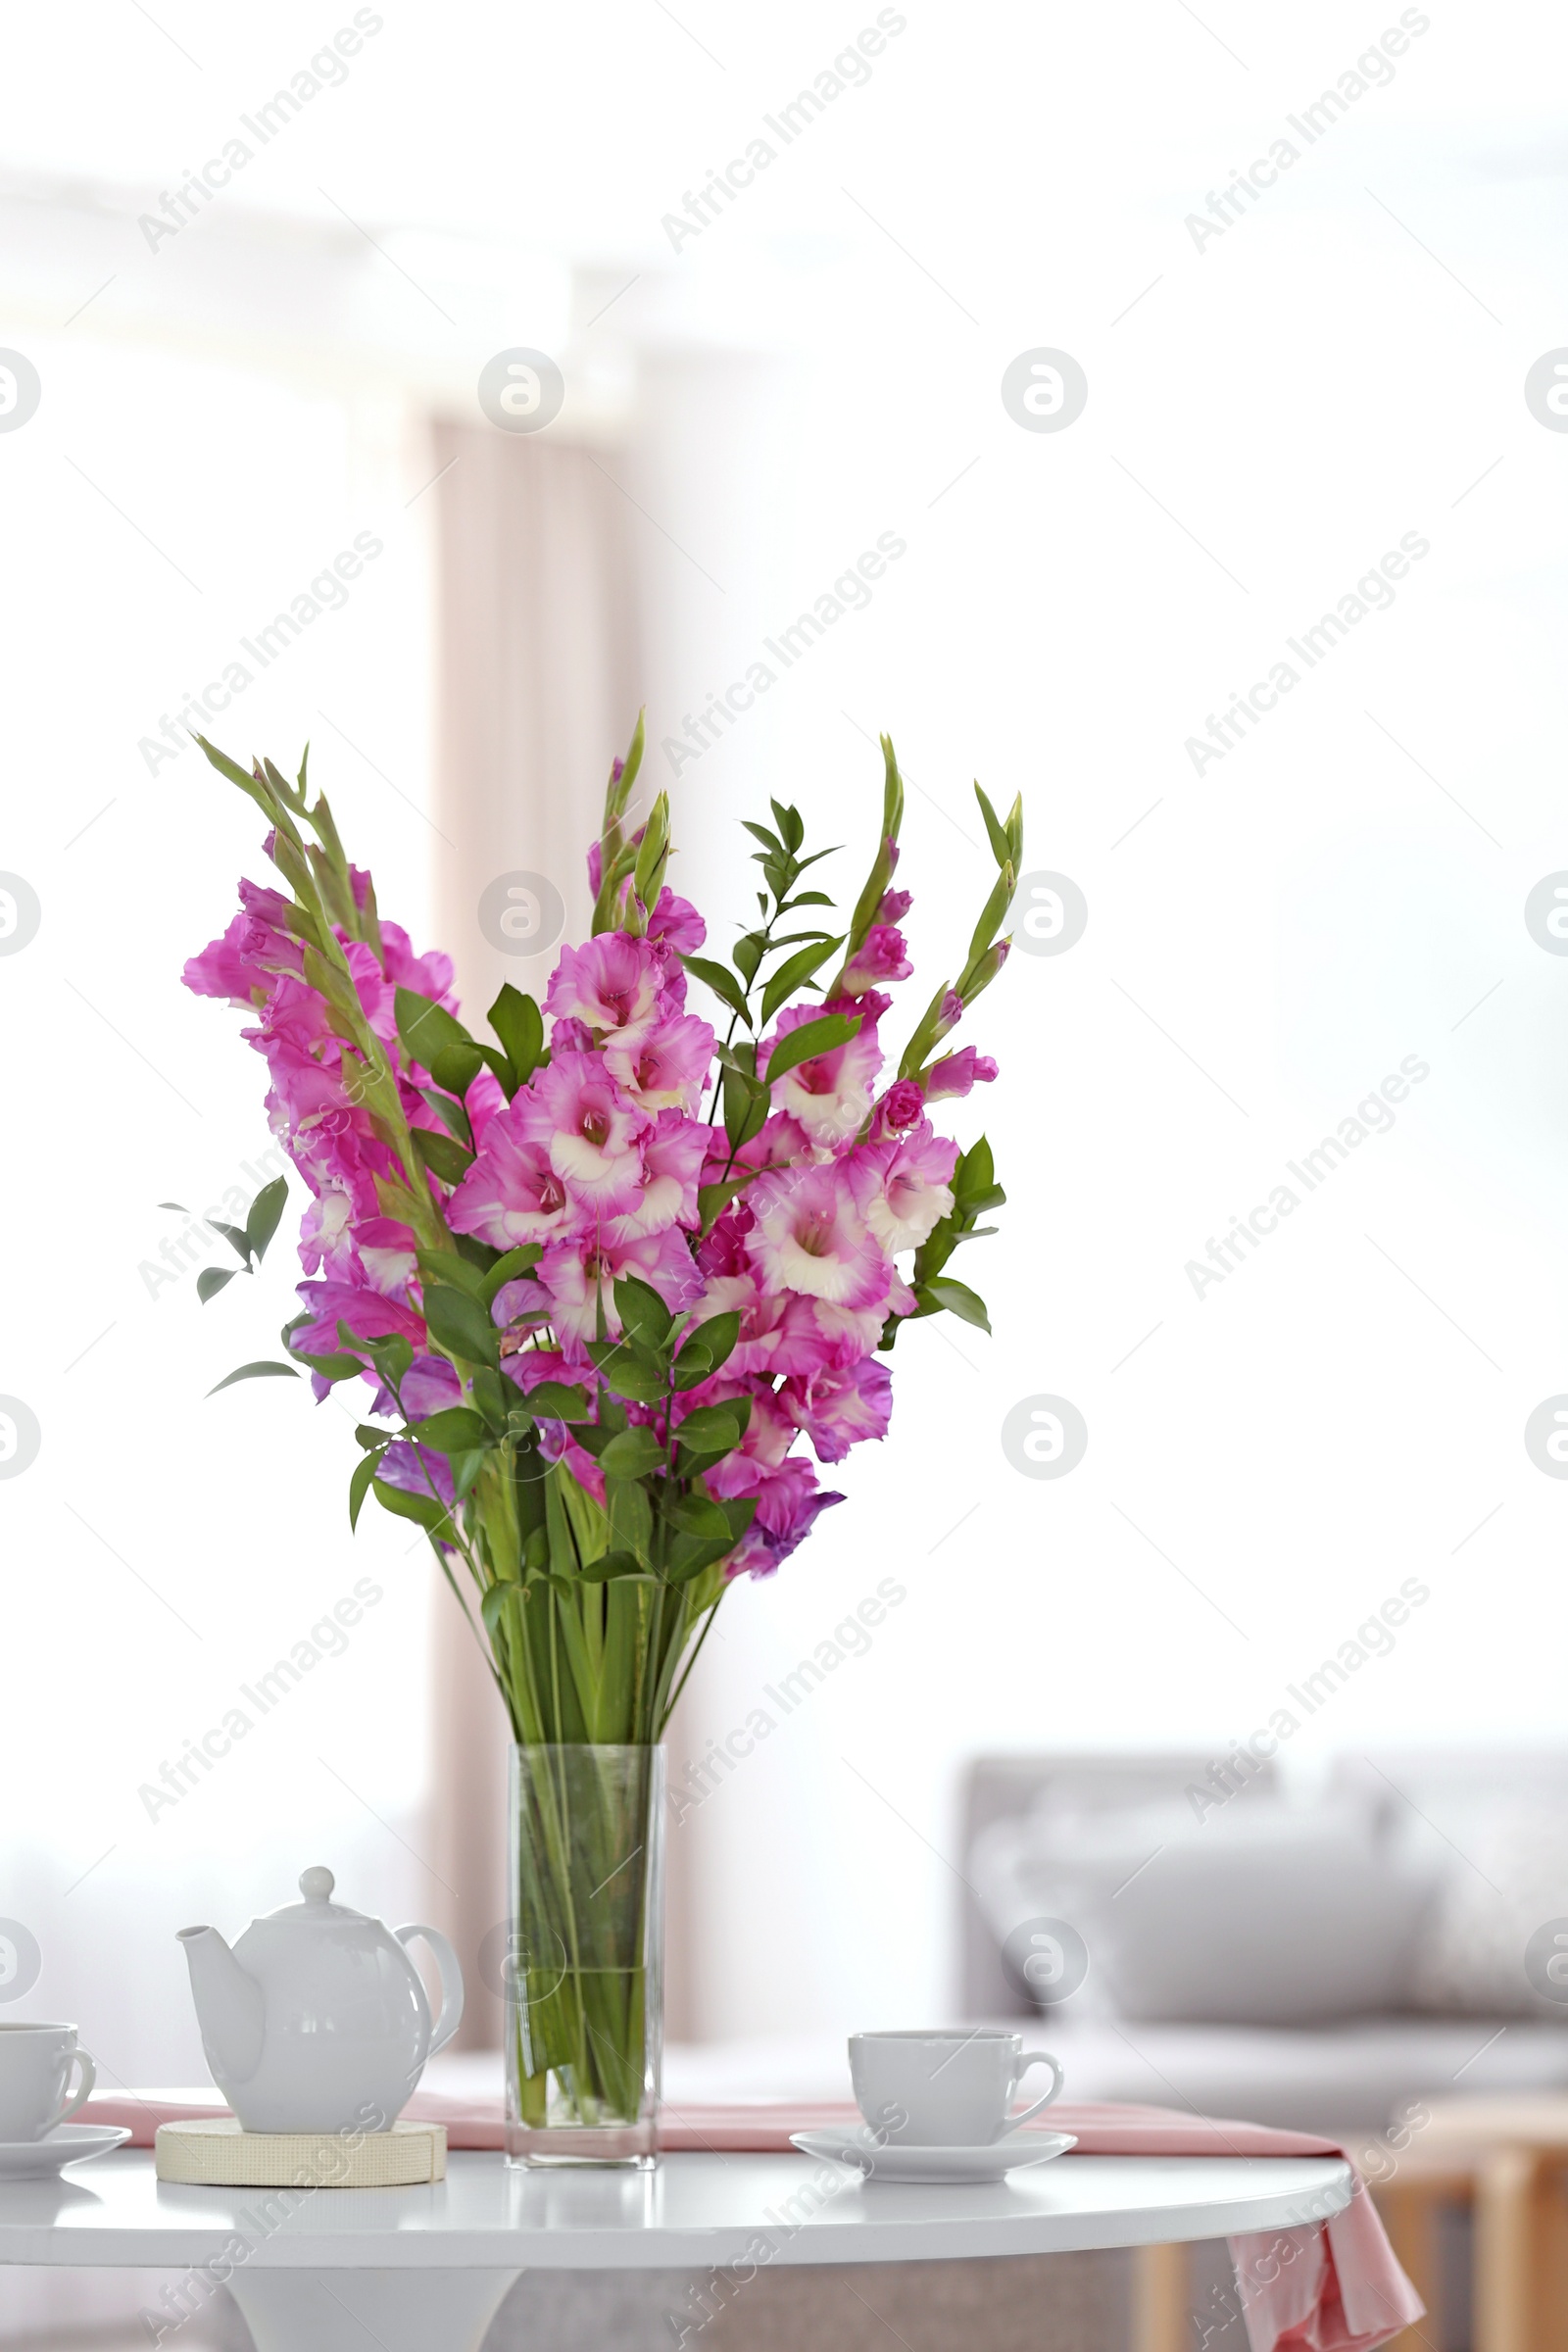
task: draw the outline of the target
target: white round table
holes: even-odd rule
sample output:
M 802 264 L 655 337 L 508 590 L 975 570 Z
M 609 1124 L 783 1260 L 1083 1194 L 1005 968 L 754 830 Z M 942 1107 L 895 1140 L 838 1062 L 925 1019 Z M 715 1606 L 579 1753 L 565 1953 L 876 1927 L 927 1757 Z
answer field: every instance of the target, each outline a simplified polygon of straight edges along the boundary
M 155 2180 L 151 2152 L 120 2151 L 51 2183 L 0 2184 L 0 2264 L 150 2268 L 186 2274 L 167 2294 L 170 2333 L 225 2283 L 240 2305 L 260 2352 L 340 2352 L 348 2341 L 379 2342 L 385 2352 L 475 2352 L 510 2286 L 527 2269 L 711 2272 L 718 2299 L 727 2300 L 764 2266 L 974 2259 L 1205 2239 L 1322 2221 L 1349 2202 L 1351 2175 L 1346 2162 L 1321 2158 L 1063 2157 L 990 2186 L 904 2186 L 864 2181 L 843 2167 L 793 2154 L 672 2154 L 652 2173 L 513 2171 L 495 2154 L 454 2153 L 443 2183 L 385 2189 L 247 2190 L 177 2186 Z

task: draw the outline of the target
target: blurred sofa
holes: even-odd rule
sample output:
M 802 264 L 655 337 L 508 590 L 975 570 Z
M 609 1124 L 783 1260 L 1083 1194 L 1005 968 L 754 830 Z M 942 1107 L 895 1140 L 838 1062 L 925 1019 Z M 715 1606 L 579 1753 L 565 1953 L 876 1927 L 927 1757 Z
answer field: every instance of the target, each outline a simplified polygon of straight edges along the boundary
M 1428 2097 L 1568 2088 L 1568 1967 L 1546 1973 L 1557 1922 L 1568 1953 L 1568 1748 L 1494 1751 L 1410 1750 L 1341 1756 L 1308 1785 L 1250 1755 L 1067 1753 L 979 1757 L 969 1769 L 963 1792 L 960 1988 L 965 2016 L 1031 2019 L 1064 2064 L 1069 2097 L 1146 2100 L 1327 2132 L 1407 2128 Z

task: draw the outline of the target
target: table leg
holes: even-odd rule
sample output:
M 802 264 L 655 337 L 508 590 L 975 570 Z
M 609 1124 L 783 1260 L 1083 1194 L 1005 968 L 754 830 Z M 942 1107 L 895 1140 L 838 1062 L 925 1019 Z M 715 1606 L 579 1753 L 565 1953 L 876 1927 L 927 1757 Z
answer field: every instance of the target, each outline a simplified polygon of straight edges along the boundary
M 1438 2330 L 1441 2292 L 1436 2225 L 1439 2210 L 1449 2198 L 1446 2182 L 1435 2185 L 1416 2179 L 1377 2185 L 1373 2196 L 1396 2258 L 1432 2317 L 1423 2334 L 1421 2325 L 1404 2330 L 1390 2343 L 1389 2352 L 1421 2352 Z
M 1189 2249 L 1185 2244 L 1145 2245 L 1135 2251 L 1133 2342 L 1137 2352 L 1189 2352 L 1191 2337 L 1188 2312 Z
M 383 2352 L 477 2352 L 500 2304 L 521 2271 L 441 2270 L 305 2270 L 246 2267 L 235 2270 L 227 2283 L 251 2330 L 257 2352 L 344 2352 L 349 2343 L 383 2346 Z
M 1538 2151 L 1514 2145 L 1491 2149 L 1478 2168 L 1475 2200 L 1475 2352 L 1541 2352 L 1535 2325 L 1537 2294 L 1537 2209 L 1542 2159 Z

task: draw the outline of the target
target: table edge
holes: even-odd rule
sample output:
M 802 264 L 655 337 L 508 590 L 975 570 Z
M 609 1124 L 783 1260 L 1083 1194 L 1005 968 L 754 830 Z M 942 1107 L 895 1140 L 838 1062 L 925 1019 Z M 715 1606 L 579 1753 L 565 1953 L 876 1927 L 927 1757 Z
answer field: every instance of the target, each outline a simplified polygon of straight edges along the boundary
M 642 2230 L 621 2226 L 543 2231 L 498 2227 L 460 2227 L 316 2239 L 281 2227 L 240 2259 L 246 2269 L 273 2271 L 686 2271 L 737 2267 L 833 2267 L 846 2264 L 1017 2258 L 1054 2252 L 1105 2251 L 1155 2243 L 1187 2243 L 1300 2226 L 1333 2217 L 1351 2200 L 1353 2175 L 1346 2160 L 1328 2157 L 1193 2158 L 1090 2157 L 1077 2163 L 1286 2164 L 1322 2168 L 1320 2180 L 1219 2206 L 1200 2192 L 1159 2212 L 1159 2236 L 1151 2236 L 1147 2212 L 1038 2213 L 979 2216 L 907 2212 L 842 2224 L 815 2220 L 769 2229 L 764 2220 Z M 52 2223 L 7 2225 L 0 2212 L 0 2268 L 209 2268 L 236 2241 L 236 2230 L 210 2223 L 71 2229 Z M 843 2169 L 801 2157 L 802 2180 Z M 867 2185 L 866 2194 L 901 2196 L 900 2187 Z M 150 2160 L 150 2151 L 126 2151 L 117 2161 Z M 401 2193 L 377 2190 L 322 2193 L 380 2196 Z M 276 2192 L 249 2191 L 258 2202 Z M 192 2188 L 193 2197 L 223 2193 Z

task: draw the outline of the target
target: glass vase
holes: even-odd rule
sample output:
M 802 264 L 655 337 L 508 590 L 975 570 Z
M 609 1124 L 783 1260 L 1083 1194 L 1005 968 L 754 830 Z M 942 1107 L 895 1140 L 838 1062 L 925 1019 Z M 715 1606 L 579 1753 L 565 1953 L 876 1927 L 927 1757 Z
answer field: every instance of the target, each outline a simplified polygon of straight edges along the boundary
M 511 1957 L 506 1973 L 507 2155 L 510 2162 L 527 2165 L 653 2166 L 662 2052 L 664 1752 L 659 1745 L 531 1744 L 512 1747 L 510 1821 Z

